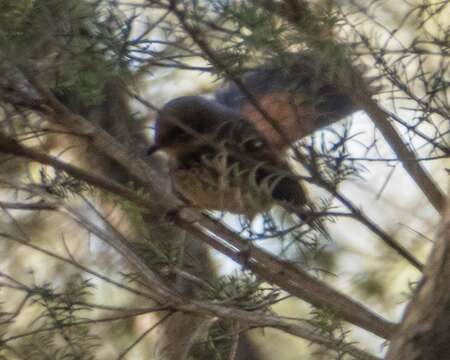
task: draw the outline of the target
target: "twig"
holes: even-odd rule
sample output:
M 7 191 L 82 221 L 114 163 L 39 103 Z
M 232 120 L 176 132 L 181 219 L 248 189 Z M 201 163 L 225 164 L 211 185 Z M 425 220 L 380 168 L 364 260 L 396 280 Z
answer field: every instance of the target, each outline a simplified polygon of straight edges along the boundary
M 396 326 L 388 322 L 364 307 L 301 270 L 288 263 L 279 260 L 275 257 L 255 247 L 250 255 L 258 261 L 254 264 L 248 264 L 253 271 L 274 284 L 279 286 L 294 295 L 317 306 L 334 308 L 341 315 L 343 319 L 385 338 L 390 338 Z M 205 216 L 189 210 L 187 219 L 177 215 L 176 224 L 197 236 L 202 240 L 243 265 L 247 266 L 247 259 L 243 255 L 248 249 L 248 244 L 238 236 L 221 224 Z M 151 208 L 155 206 L 153 202 L 114 182 L 101 176 L 95 175 L 65 163 L 55 158 L 24 147 L 13 140 L 7 138 L 0 134 L 0 151 L 4 151 L 35 160 L 40 159 L 44 163 L 65 171 L 69 174 L 79 179 L 90 182 L 99 188 L 112 192 L 138 204 L 144 208 Z M 138 266 L 139 270 L 147 272 L 145 263 L 142 262 L 134 252 L 124 249 L 122 254 L 126 255 L 131 264 Z M 69 213 L 75 212 L 77 219 L 85 225 L 90 223 L 88 218 L 71 207 Z M 102 238 L 105 237 L 102 230 L 92 224 L 90 229 Z M 148 280 L 153 279 L 154 274 L 148 274 Z M 216 234 L 223 239 L 219 240 L 212 234 Z M 227 241 L 229 245 L 223 246 L 223 240 Z M 177 297 L 170 290 L 171 296 Z M 197 223 L 191 220 L 198 219 Z
M 248 268 L 261 276 L 268 281 L 279 286 L 290 293 L 316 306 L 335 309 L 345 320 L 370 331 L 384 338 L 389 338 L 395 330 L 395 324 L 388 322 L 343 294 L 329 287 L 321 281 L 312 277 L 304 271 L 287 262 L 281 261 L 274 256 L 256 247 L 251 247 L 235 233 L 213 219 L 204 217 L 195 222 L 191 219 L 185 218 L 183 213 L 178 213 L 175 219 L 176 224 L 197 236 L 211 246 L 243 266 Z M 211 231 L 221 238 L 215 238 L 210 235 Z
M 251 92 L 246 87 L 241 79 L 233 74 L 226 66 L 224 66 L 220 58 L 216 55 L 214 51 L 205 40 L 200 28 L 190 25 L 186 19 L 186 14 L 184 11 L 177 9 L 177 0 L 170 0 L 170 6 L 169 10 L 173 12 L 184 29 L 203 52 L 214 66 L 225 74 L 229 80 L 235 83 L 241 92 L 245 95 L 248 100 L 262 116 L 265 121 L 284 139 L 287 141 L 288 137 L 284 129 L 280 125 L 261 105 Z
M 371 97 L 364 80 L 360 74 L 352 67 L 349 61 L 346 62 L 353 80 L 353 87 L 352 91 L 355 102 L 365 110 L 396 154 L 406 170 L 428 199 L 432 205 L 439 213 L 443 212 L 445 199 L 442 192 L 421 164 L 417 162 L 415 153 L 409 149 L 389 120 L 389 115 L 384 111 L 378 105 Z M 309 23 L 319 23 L 319 20 L 313 21 L 314 15 L 310 10 L 307 2 L 299 0 L 284 0 L 281 4 L 276 3 L 272 0 L 252 0 L 256 3 L 264 7 L 270 11 L 276 11 L 279 15 L 295 25 L 307 16 Z M 328 37 L 325 41 L 331 41 Z
M 401 256 L 405 259 L 412 265 L 420 271 L 423 269 L 423 264 L 412 254 L 404 247 L 396 241 L 387 233 L 374 222 L 366 216 L 363 210 L 359 209 L 348 199 L 343 195 L 338 192 L 333 190 L 327 183 L 324 187 L 329 191 L 334 194 L 339 201 L 343 204 L 351 211 L 354 218 L 359 221 L 375 234 L 381 238 L 386 244 L 397 252 Z
M 320 335 L 314 330 L 294 323 L 281 320 L 279 317 L 271 316 L 255 311 L 246 311 L 222 306 L 200 301 L 184 299 L 182 302 L 171 301 L 163 306 L 140 309 L 126 314 L 94 320 L 88 320 L 71 324 L 72 326 L 90 323 L 120 320 L 125 318 L 156 311 L 164 311 L 179 310 L 207 316 L 217 316 L 237 321 L 243 321 L 261 327 L 272 327 L 303 338 L 312 342 L 318 343 L 333 349 L 342 351 L 344 349 L 351 355 L 357 359 L 372 360 L 376 360 L 377 358 L 349 344 L 345 344 L 338 340 L 331 339 Z M 89 269 L 84 267 L 77 263 L 22 240 L 0 233 L 1 236 L 37 250 L 47 255 L 70 264 L 95 276 L 110 282 L 118 286 L 134 293 L 139 293 L 134 290 L 112 280 Z M 3 339 L 4 343 L 14 340 L 40 332 L 51 331 L 56 328 L 53 327 L 36 330 Z M 143 294 L 147 298 L 153 297 Z M 171 300 L 177 300 L 169 297 L 167 298 Z
M 174 313 L 170 312 L 164 316 L 158 321 L 153 325 L 150 327 L 145 331 L 134 341 L 124 350 L 123 350 L 117 358 L 117 360 L 119 360 L 124 359 L 127 354 L 135 346 L 146 336 L 157 327 L 160 325 L 170 317 Z
M 417 159 L 416 154 L 407 147 L 394 127 L 389 120 L 389 115 L 381 109 L 375 101 L 367 94 L 367 90 L 363 88 L 363 83 L 361 80 L 359 85 L 355 90 L 357 100 L 363 107 L 394 151 L 404 167 L 409 174 L 420 188 L 435 209 L 442 214 L 444 210 L 445 198 L 442 192 L 434 181 Z
M 38 210 L 56 211 L 59 209 L 58 208 L 57 204 L 45 203 L 41 202 L 33 203 L 5 202 L 0 202 L 0 208 L 10 209 L 15 210 L 31 210 L 29 211 Z
M 232 332 L 231 347 L 228 357 L 228 360 L 235 360 L 236 358 L 237 351 L 239 342 L 240 328 L 240 323 L 236 321 L 234 321 L 232 325 L 231 332 Z
M 106 282 L 126 290 L 135 295 L 140 296 L 146 299 L 152 299 L 152 295 L 145 293 L 140 290 L 135 289 L 127 286 L 121 283 L 115 281 L 111 279 L 107 276 L 99 273 L 88 268 L 72 260 L 59 255 L 26 241 L 10 235 L 5 233 L 0 233 L 0 237 L 9 240 L 14 241 L 20 244 L 51 257 L 63 262 L 71 265 L 80 270 L 98 278 Z

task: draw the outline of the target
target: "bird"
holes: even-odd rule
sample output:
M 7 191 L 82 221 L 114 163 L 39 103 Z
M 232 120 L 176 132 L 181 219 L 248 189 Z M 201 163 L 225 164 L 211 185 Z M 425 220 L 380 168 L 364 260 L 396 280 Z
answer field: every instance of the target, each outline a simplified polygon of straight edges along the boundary
M 336 69 L 311 50 L 284 56 L 284 62 L 269 64 L 244 73 L 239 84 L 235 82 L 229 82 L 216 92 L 214 98 L 210 99 L 200 96 L 185 96 L 174 99 L 165 104 L 156 117 L 154 144 L 148 152 L 164 151 L 168 157 L 172 181 L 175 191 L 189 203 L 202 209 L 217 210 L 246 215 L 252 218 L 278 204 L 288 209 L 297 209 L 297 216 L 303 220 L 312 218 L 315 208 L 302 184 L 286 162 L 287 150 L 299 140 L 322 128 L 342 119 L 360 109 L 353 102 L 349 89 L 339 85 L 335 78 Z M 282 134 L 267 120 L 267 115 L 281 128 Z
M 276 204 L 286 205 L 302 208 L 309 201 L 307 194 L 299 180 L 279 153 L 273 149 L 260 131 L 240 113 L 216 101 L 199 96 L 183 96 L 170 101 L 159 111 L 155 124 L 154 144 L 149 148 L 147 154 L 150 155 L 162 150 L 167 156 L 174 190 L 191 205 L 200 209 L 223 211 L 248 216 L 251 220 L 258 214 L 267 211 Z

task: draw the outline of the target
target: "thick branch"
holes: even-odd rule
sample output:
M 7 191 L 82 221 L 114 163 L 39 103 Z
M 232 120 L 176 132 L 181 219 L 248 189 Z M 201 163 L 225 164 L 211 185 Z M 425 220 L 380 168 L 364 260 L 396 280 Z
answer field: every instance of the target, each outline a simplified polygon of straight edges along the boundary
M 178 294 L 170 291 L 161 283 L 157 282 L 153 284 L 158 288 L 158 293 L 156 299 L 166 310 L 177 310 L 192 313 L 206 317 L 215 316 L 227 319 L 247 322 L 248 326 L 265 327 L 271 327 L 302 338 L 312 342 L 326 346 L 337 351 L 348 353 L 357 359 L 372 360 L 376 360 L 377 358 L 347 343 L 317 334 L 316 330 L 305 325 L 301 325 L 295 322 L 289 322 L 278 317 L 274 316 L 269 316 L 264 313 L 256 311 L 247 311 L 238 309 L 185 298 Z M 124 241 L 119 233 L 110 227 L 111 225 L 103 223 L 106 227 L 106 229 L 96 223 L 75 208 L 64 205 L 60 205 L 59 209 L 62 209 L 84 227 L 109 244 L 113 244 L 133 266 L 142 262 L 138 259 L 135 259 L 135 255 L 131 254 L 128 250 L 123 251 Z M 71 259 L 66 259 L 21 239 L 0 233 L 0 237 L 17 242 L 77 267 L 98 277 L 97 273 L 92 272 L 76 263 Z M 142 271 L 141 266 L 136 267 Z M 155 298 L 154 293 L 150 297 Z M 143 274 L 148 272 L 146 269 Z M 153 275 L 149 276 L 154 279 Z M 153 291 L 156 289 L 152 286 Z
M 422 191 L 435 209 L 442 214 L 444 210 L 445 202 L 445 196 L 420 162 L 417 161 L 416 154 L 405 144 L 395 128 L 389 120 L 389 115 L 381 109 L 375 101 L 367 94 L 367 90 L 363 88 L 364 86 L 361 80 L 359 86 L 355 88 L 355 97 L 358 102 L 370 117 L 391 147 L 392 148 L 406 170 Z
M 410 150 L 389 120 L 389 116 L 385 113 L 371 97 L 366 85 L 363 79 L 357 71 L 351 67 L 350 62 L 346 61 L 349 68 L 349 75 L 352 76 L 352 91 L 355 102 L 365 110 L 382 134 L 385 139 L 394 151 L 406 170 L 422 191 L 435 209 L 442 214 L 444 207 L 444 196 L 442 192 L 424 168 L 417 160 L 414 152 Z M 252 0 L 257 4 L 267 9 L 268 11 L 275 12 L 292 24 L 310 24 L 311 29 L 306 29 L 307 32 L 318 31 L 317 26 L 320 22 L 309 8 L 307 2 L 299 0 L 285 0 L 281 3 L 277 3 L 272 0 Z M 332 41 L 327 35 L 328 33 L 327 29 L 323 29 L 323 44 Z M 310 44 L 314 49 L 318 44 Z
M 293 295 L 315 306 L 334 310 L 345 320 L 388 340 L 395 331 L 395 324 L 388 322 L 362 305 L 310 275 L 292 264 L 281 260 L 257 247 L 249 247 L 248 243 L 223 225 L 205 216 L 194 223 L 180 214 L 175 222 L 181 227 L 195 234 L 205 242 L 243 266 L 248 268 L 271 283 L 276 285 Z M 210 231 L 219 236 L 219 240 L 210 235 Z
M 450 359 L 450 199 L 449 199 L 446 213 L 443 220 L 434 245 L 426 265 L 423 277 L 416 290 L 413 298 L 406 309 L 402 323 L 392 342 L 387 359 L 394 360 Z
M 117 183 L 101 175 L 90 172 L 62 161 L 50 155 L 45 154 L 23 146 L 16 141 L 0 133 L 0 152 L 24 158 L 38 162 L 42 164 L 50 166 L 63 171 L 75 178 L 80 179 L 94 186 L 104 190 L 118 195 L 125 198 L 129 199 L 138 205 L 148 207 L 148 201 L 128 188 Z
M 250 102 L 262 116 L 262 120 L 266 121 L 282 136 L 286 138 L 283 133 L 287 129 L 280 129 L 280 123 L 276 120 L 271 118 L 269 114 L 262 108 L 258 102 L 248 90 L 239 78 L 233 75 L 227 68 L 206 41 L 202 35 L 202 29 L 194 26 L 189 23 L 185 12 L 177 8 L 176 3 L 172 1 L 172 8 L 170 9 L 176 16 L 183 28 L 191 37 L 194 42 L 201 48 L 205 55 L 217 68 L 225 73 L 230 80 L 234 82 L 241 92 L 247 97 Z M 419 270 L 422 268 L 422 264 L 402 246 L 394 241 L 388 234 L 383 231 L 360 211 L 353 206 L 351 209 L 356 219 L 360 221 L 372 231 L 383 239 L 387 244 Z M 283 10 L 283 13 L 292 7 L 291 15 L 304 11 L 305 2 L 287 1 L 287 4 Z M 408 159 L 417 162 L 413 152 Z M 270 1 L 266 1 L 266 7 Z M 295 21 L 301 20 L 296 17 Z M 405 162 L 404 158 L 399 161 Z
M 341 315 L 343 319 L 385 338 L 390 338 L 394 331 L 395 325 L 385 320 L 351 299 L 335 290 L 301 270 L 288 263 L 281 261 L 275 257 L 256 248 L 252 248 L 250 257 L 257 261 L 251 267 L 257 274 L 290 293 L 314 305 L 333 309 Z M 24 147 L 13 140 L 0 134 L 0 151 L 38 161 L 64 171 L 81 180 L 91 183 L 99 188 L 119 195 L 147 209 L 154 209 L 155 203 L 110 180 L 98 175 L 94 175 L 50 156 Z M 213 221 L 203 215 L 189 210 L 187 219 L 183 217 L 178 217 L 177 222 L 180 227 L 192 232 L 206 242 L 245 266 L 248 261 L 246 257 L 241 255 L 249 251 L 248 243 L 218 222 Z M 135 266 L 142 263 L 133 257 L 131 263 L 138 262 Z M 170 204 L 179 204 L 179 200 L 175 199 Z M 228 246 L 221 246 L 224 241 L 228 242 Z M 226 249 L 234 249 L 231 253 Z M 211 234 L 217 234 L 218 238 Z

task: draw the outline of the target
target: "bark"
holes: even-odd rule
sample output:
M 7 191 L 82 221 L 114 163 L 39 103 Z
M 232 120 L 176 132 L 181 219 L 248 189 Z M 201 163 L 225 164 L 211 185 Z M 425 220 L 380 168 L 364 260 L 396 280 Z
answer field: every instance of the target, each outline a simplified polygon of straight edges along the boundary
M 112 79 L 104 85 L 104 101 L 100 108 L 84 108 L 78 103 L 74 104 L 69 101 L 68 107 L 73 111 L 85 117 L 107 132 L 114 138 L 128 149 L 129 153 L 137 155 L 141 157 L 149 146 L 139 122 L 130 116 L 131 112 L 128 105 L 125 86 L 119 79 Z M 192 346 L 207 334 L 208 327 L 203 325 L 209 320 L 200 316 L 182 312 L 178 312 L 161 324 L 163 336 L 159 340 L 159 347 L 162 356 L 166 359 L 181 360 L 187 357 Z M 198 278 L 209 281 L 214 279 L 215 274 L 206 247 L 192 235 L 182 230 L 172 226 L 162 226 L 156 223 L 161 219 L 155 219 L 154 214 L 147 214 L 144 219 L 150 233 L 154 233 L 155 224 L 161 229 L 158 234 L 151 237 L 154 242 L 179 241 L 185 259 L 195 259 L 189 263 L 189 272 Z M 129 177 L 129 172 L 116 162 L 111 160 L 107 157 L 88 151 L 83 154 L 79 154 L 83 161 L 90 167 L 100 169 L 103 175 L 125 186 L 137 179 Z M 135 238 L 137 233 L 130 223 L 119 220 L 124 214 L 108 219 L 116 226 L 121 227 L 121 232 Z M 185 296 L 195 297 L 195 286 L 183 279 L 176 279 L 176 290 Z M 168 174 L 162 162 L 157 158 L 150 158 L 152 167 L 162 174 Z M 107 200 L 103 200 L 102 204 L 105 214 L 110 213 L 114 204 Z M 247 359 L 259 359 L 253 348 L 245 349 Z M 170 180 L 164 182 L 170 185 Z M 180 264 L 182 268 L 187 264 Z M 118 215 L 116 211 L 111 213 Z
M 404 168 L 420 189 L 427 198 L 432 206 L 440 213 L 444 212 L 445 202 L 445 197 L 438 185 L 423 166 L 418 162 L 415 152 L 406 144 L 397 130 L 392 124 L 389 115 L 371 96 L 371 91 L 366 81 L 347 59 L 340 59 L 345 60 L 342 64 L 342 70 L 349 75 L 345 82 L 341 84 L 343 90 L 347 87 L 353 94 L 353 101 L 356 107 L 360 108 L 366 112 L 392 149 L 402 164 Z M 285 0 L 278 3 L 272 0 L 253 0 L 253 2 L 271 12 L 275 12 L 287 21 L 295 25 L 301 24 L 306 26 L 305 32 L 315 33 L 320 30 L 320 35 L 322 42 L 321 46 L 336 45 L 330 34 L 332 29 L 322 28 L 318 28 L 318 24 L 321 24 L 320 19 L 316 18 L 314 13 L 309 7 L 308 2 L 300 0 Z M 317 48 L 317 43 L 310 44 L 312 49 Z M 265 113 L 260 113 L 266 118 Z
M 400 329 L 394 337 L 387 356 L 387 360 L 415 360 L 450 359 L 450 199 L 447 199 L 447 209 L 437 235 L 435 243 L 427 262 L 423 276 L 416 290 L 413 298 L 405 311 Z

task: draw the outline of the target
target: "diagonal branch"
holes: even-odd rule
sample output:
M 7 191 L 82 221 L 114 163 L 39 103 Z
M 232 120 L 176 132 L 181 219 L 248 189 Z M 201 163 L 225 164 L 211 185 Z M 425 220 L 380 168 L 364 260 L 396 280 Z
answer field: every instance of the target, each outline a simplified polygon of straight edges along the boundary
M 177 7 L 177 0 L 170 0 L 170 6 L 168 10 L 172 11 L 185 31 L 203 52 L 215 68 L 223 72 L 229 80 L 231 80 L 247 98 L 252 106 L 262 115 L 264 119 L 276 132 L 282 139 L 288 141 L 288 135 L 286 134 L 286 130 L 281 127 L 279 122 L 275 119 L 264 109 L 256 98 L 248 89 L 240 78 L 236 76 L 224 65 L 222 61 L 214 52 L 205 39 L 204 35 L 202 33 L 203 30 L 189 23 L 185 12 Z
M 298 322 L 287 321 L 275 316 L 271 316 L 259 311 L 249 311 L 213 304 L 209 302 L 190 299 L 168 289 L 162 281 L 156 277 L 150 269 L 142 271 L 142 267 L 147 267 L 140 259 L 136 259 L 136 255 L 131 254 L 131 250 L 124 249 L 128 241 L 109 224 L 105 223 L 103 218 L 101 226 L 97 220 L 93 221 L 90 217 L 85 215 L 74 207 L 60 204 L 59 209 L 63 211 L 84 227 L 104 241 L 116 248 L 132 265 L 137 267 L 146 278 L 151 280 L 152 290 L 158 289 L 158 293 L 149 296 L 162 305 L 161 309 L 182 311 L 192 313 L 206 317 L 216 316 L 226 319 L 246 322 L 251 327 L 272 327 L 340 352 L 348 353 L 357 359 L 372 360 L 377 360 L 377 358 L 353 346 L 338 339 L 329 338 L 318 334 L 316 330 L 306 325 L 302 325 Z M 99 276 L 69 259 L 59 256 L 19 238 L 0 233 L 0 237 L 17 242 L 77 267 L 94 275 Z M 56 201 L 47 195 L 49 201 Z M 40 193 L 34 189 L 34 195 Z
M 255 247 L 250 249 L 250 260 L 242 255 L 249 251 L 248 243 L 223 225 L 191 210 L 187 210 L 187 216 L 184 211 L 176 213 L 175 220 L 177 225 L 190 232 L 244 266 L 248 266 L 258 275 L 303 300 L 316 306 L 334 309 L 345 320 L 374 333 L 383 338 L 390 338 L 395 330 L 395 324 L 389 322 L 343 294 L 311 276 L 306 272 Z M 75 167 L 48 155 L 31 150 L 0 134 L 0 152 L 13 154 L 46 164 L 66 172 L 72 176 L 92 184 L 99 188 L 118 195 L 127 199 L 146 209 L 153 209 L 156 203 L 110 180 Z M 140 260 L 138 255 L 133 252 L 127 259 L 145 273 L 145 264 Z M 175 206 L 180 204 L 179 200 L 169 194 L 166 198 L 173 198 L 171 204 Z M 153 283 L 155 276 L 149 268 L 148 277 Z M 126 255 L 126 248 L 122 254 Z M 249 261 L 253 259 L 257 261 Z
M 401 326 L 393 339 L 386 359 L 392 360 L 411 359 L 450 359 L 450 238 L 450 199 L 449 199 L 446 213 L 441 224 L 436 240 L 426 265 L 423 277 L 416 290 L 413 298 L 406 309 Z
M 402 139 L 398 132 L 389 120 L 389 116 L 368 94 L 362 81 L 359 81 L 359 85 L 355 87 L 355 97 L 358 102 L 370 117 L 391 147 L 401 162 L 403 166 L 425 195 L 430 203 L 438 212 L 442 214 L 444 210 L 445 201 L 445 197 L 441 190 L 420 162 L 417 161 L 417 157 L 413 150 L 409 149 Z
M 405 169 L 421 190 L 435 209 L 442 214 L 444 207 L 445 198 L 442 192 L 423 166 L 418 162 L 415 154 L 403 141 L 398 132 L 389 120 L 389 115 L 371 98 L 370 93 L 364 80 L 360 74 L 352 67 L 350 61 L 345 61 L 352 79 L 352 92 L 354 101 L 365 110 L 377 127 L 402 163 Z M 302 23 L 304 29 L 309 23 L 311 28 L 305 31 L 317 31 L 317 25 L 320 21 L 310 9 L 307 2 L 302 0 L 285 0 L 280 3 L 270 0 L 253 0 L 253 2 L 263 7 L 268 11 L 275 12 L 281 17 L 294 25 Z M 335 45 L 327 34 L 326 29 L 323 29 L 323 46 L 327 43 Z M 317 43 L 311 44 L 312 48 L 317 48 Z M 314 38 L 317 39 L 316 33 Z
M 363 328 L 383 338 L 389 338 L 394 333 L 396 325 L 385 320 L 362 305 L 310 275 L 292 264 L 281 260 L 261 249 L 256 247 L 251 247 L 235 233 L 221 224 L 209 218 L 205 217 L 194 223 L 180 213 L 175 221 L 179 226 L 195 234 L 205 242 L 243 266 L 248 268 L 271 283 L 276 285 L 293 295 L 317 307 L 332 309 L 347 321 Z M 216 238 L 210 235 L 211 230 L 221 238 Z
M 228 79 L 234 82 L 241 92 L 247 97 L 250 102 L 262 116 L 263 120 L 267 121 L 285 140 L 288 136 L 282 132 L 287 130 L 280 128 L 280 123 L 264 110 L 259 103 L 253 96 L 239 78 L 233 75 L 231 71 L 224 66 L 220 58 L 216 55 L 214 51 L 205 40 L 201 29 L 195 26 L 191 25 L 188 21 L 186 12 L 177 8 L 176 2 L 172 2 L 172 6 L 170 9 L 175 15 L 185 31 L 190 35 L 192 39 L 216 68 L 224 72 Z M 393 240 L 388 234 L 383 231 L 373 222 L 369 219 L 359 210 L 347 200 L 346 205 L 352 212 L 355 218 L 369 228 L 369 230 L 381 237 L 384 242 L 420 271 L 423 265 L 405 248 Z M 285 10 L 294 6 L 293 10 L 291 14 L 299 13 L 305 5 L 302 1 L 297 5 L 297 1 L 288 1 Z M 410 156 L 408 163 L 418 162 L 413 152 Z M 272 1 L 265 1 L 266 5 Z M 399 160 L 404 162 L 405 158 Z

